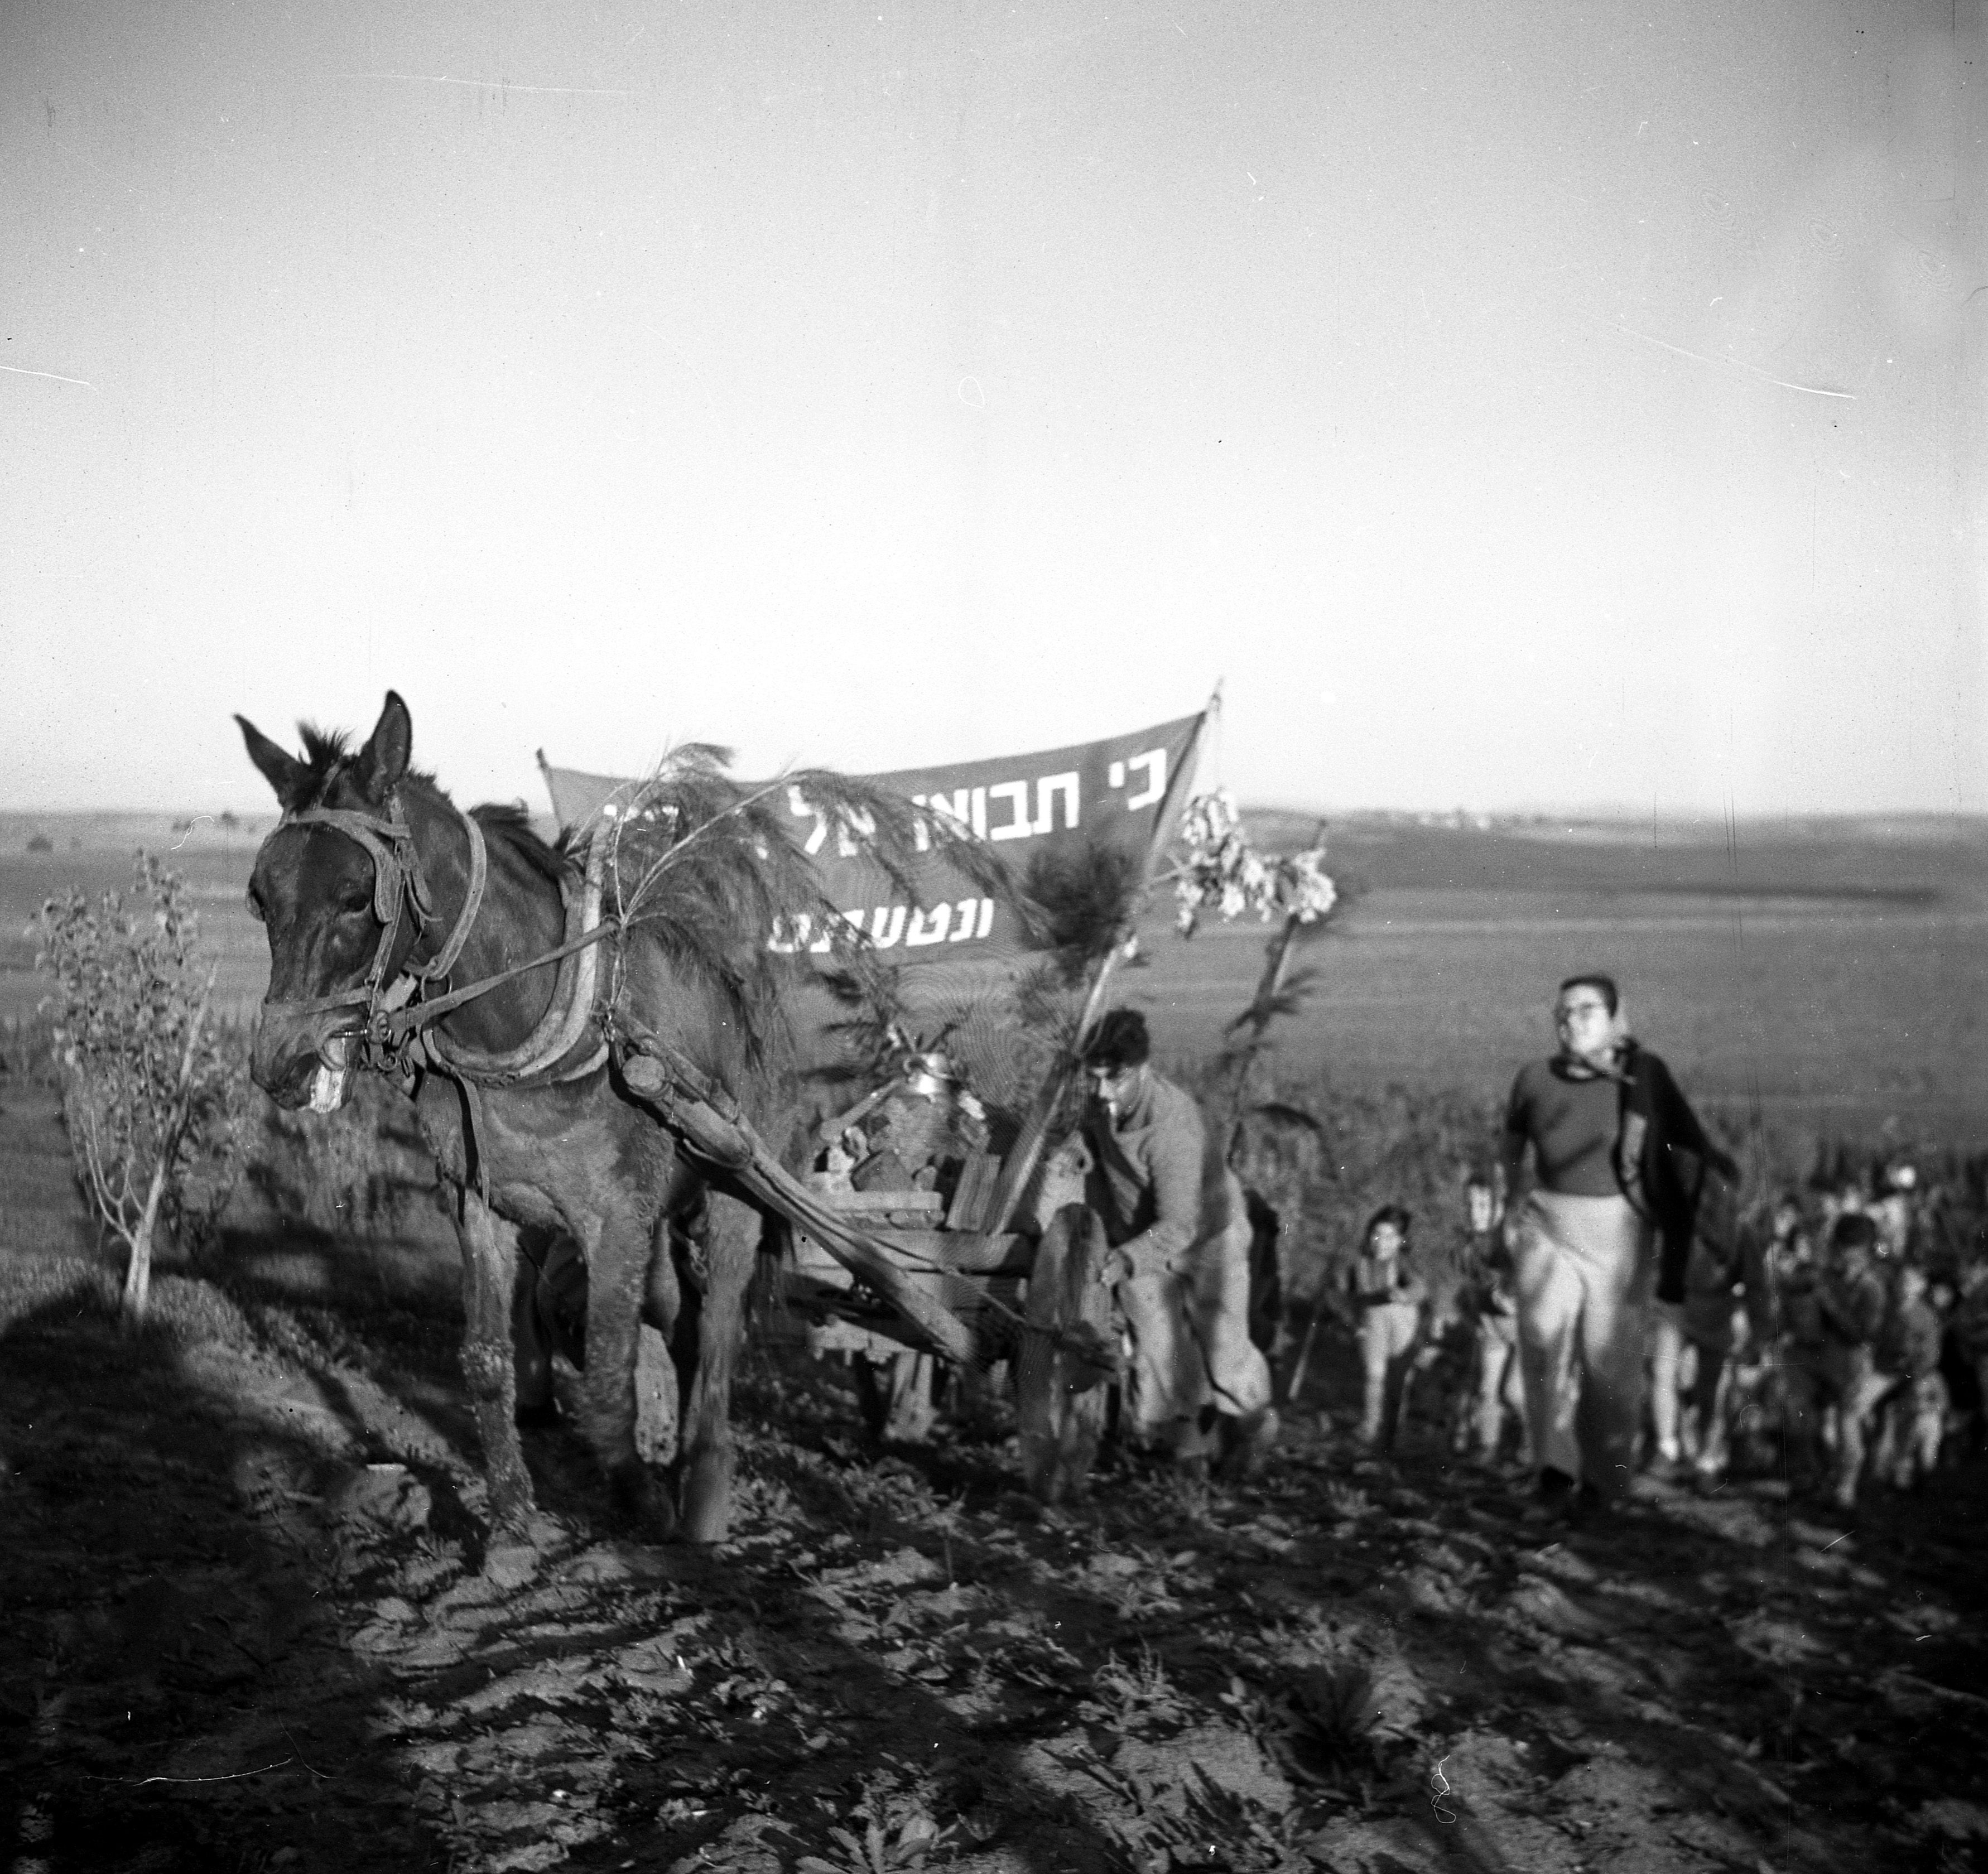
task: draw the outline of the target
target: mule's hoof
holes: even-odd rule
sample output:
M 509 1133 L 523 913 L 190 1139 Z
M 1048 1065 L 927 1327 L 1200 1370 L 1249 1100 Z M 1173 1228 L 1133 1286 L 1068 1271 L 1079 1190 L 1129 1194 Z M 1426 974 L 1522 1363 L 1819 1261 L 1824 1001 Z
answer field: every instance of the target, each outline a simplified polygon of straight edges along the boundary
M 677 1534 L 676 1520 L 666 1491 L 659 1487 L 648 1466 L 637 1464 L 617 1467 L 609 1474 L 609 1489 L 611 1511 L 614 1521 L 639 1540 L 656 1542 L 668 1541 Z
M 681 1494 L 681 1532 L 687 1541 L 702 1544 L 718 1544 L 728 1539 L 734 1469 L 732 1454 L 725 1452 L 703 1452 L 689 1467 L 683 1482 Z

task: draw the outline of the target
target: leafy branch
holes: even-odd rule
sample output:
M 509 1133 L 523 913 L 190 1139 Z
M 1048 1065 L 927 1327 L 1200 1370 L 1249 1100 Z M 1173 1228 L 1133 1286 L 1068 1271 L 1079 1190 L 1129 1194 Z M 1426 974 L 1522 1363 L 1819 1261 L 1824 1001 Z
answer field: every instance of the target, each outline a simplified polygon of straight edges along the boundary
M 178 877 L 143 851 L 136 856 L 130 900 L 110 892 L 93 903 L 78 890 L 43 905 L 39 965 L 54 977 L 55 1059 L 63 1079 L 63 1110 L 79 1185 L 103 1228 L 128 1252 L 122 1310 L 134 1322 L 146 1315 L 154 1244 L 161 1234 L 190 1246 L 214 1228 L 238 1170 L 245 1076 L 208 1025 L 215 969 L 201 971 L 197 923 Z

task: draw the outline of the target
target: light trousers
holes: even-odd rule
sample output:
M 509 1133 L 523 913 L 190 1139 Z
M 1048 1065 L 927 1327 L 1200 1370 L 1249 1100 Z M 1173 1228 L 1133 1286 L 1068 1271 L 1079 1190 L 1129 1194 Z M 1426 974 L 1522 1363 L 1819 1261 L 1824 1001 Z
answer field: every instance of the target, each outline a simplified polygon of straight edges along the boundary
M 1408 1388 L 1420 1340 L 1422 1310 L 1418 1303 L 1386 1302 L 1367 1307 L 1360 1317 L 1358 1335 L 1364 1369 L 1364 1410 L 1360 1434 L 1362 1442 L 1391 1450 L 1395 1442 L 1405 1409 Z
M 1837 1407 L 1837 1437 L 1831 1490 L 1839 1506 L 1853 1506 L 1871 1446 L 1878 1430 L 1878 1410 L 1902 1383 L 1897 1376 L 1877 1372 L 1870 1348 L 1831 1344 L 1818 1349 L 1799 1349 L 1784 1368 L 1785 1430 L 1790 1470 L 1799 1480 L 1812 1480 L 1818 1469 L 1823 1408 L 1831 1403 Z
M 1271 1403 L 1272 1386 L 1268 1364 L 1249 1335 L 1249 1257 L 1252 1232 L 1238 1185 L 1229 1224 L 1191 1246 L 1178 1270 L 1123 1281 L 1117 1292 L 1134 1344 L 1126 1399 L 1129 1428 L 1136 1437 L 1155 1442 L 1191 1434 L 1209 1406 L 1227 1418 L 1247 1418 L 1260 1413 Z
M 1519 1426 L 1521 1460 L 1530 1461 L 1522 1366 L 1515 1326 L 1508 1320 L 1487 1315 L 1479 1319 L 1475 1328 L 1473 1388 L 1469 1426 L 1479 1457 L 1488 1460 L 1496 1458 L 1502 1441 L 1503 1426 L 1507 1413 Z
M 1651 1415 L 1659 1453 L 1667 1459 L 1688 1454 L 1706 1470 L 1723 1469 L 1726 1447 L 1723 1427 L 1726 1359 L 1724 1349 L 1691 1335 L 1684 1304 L 1653 1303 L 1650 1346 Z M 1681 1434 L 1686 1430 L 1681 1407 L 1688 1403 L 1692 1413 L 1689 1444 Z
M 1629 1481 L 1643 1399 L 1645 1338 L 1655 1265 L 1652 1231 L 1624 1198 L 1534 1191 L 1520 1212 L 1513 1275 L 1527 1420 L 1537 1460 L 1613 1496 Z

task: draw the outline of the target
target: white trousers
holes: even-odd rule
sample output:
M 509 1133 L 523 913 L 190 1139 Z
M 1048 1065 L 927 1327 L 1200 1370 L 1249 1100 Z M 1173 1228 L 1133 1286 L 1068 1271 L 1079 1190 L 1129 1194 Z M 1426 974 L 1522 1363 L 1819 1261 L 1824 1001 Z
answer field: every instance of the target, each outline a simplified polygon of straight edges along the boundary
M 1643 1399 L 1645 1336 L 1655 1268 L 1652 1232 L 1623 1197 L 1581 1197 L 1535 1190 L 1520 1211 L 1514 1254 L 1514 1282 L 1527 1416 L 1537 1460 L 1613 1495 L 1629 1481 Z
M 1180 1420 L 1195 1421 L 1208 1405 L 1226 1416 L 1247 1417 L 1270 1404 L 1273 1389 L 1269 1366 L 1249 1335 L 1250 1226 L 1238 1190 L 1229 1226 L 1189 1248 L 1181 1272 L 1134 1278 L 1120 1285 L 1119 1295 L 1134 1345 L 1126 1401 L 1130 1430 L 1142 1440 L 1155 1438 Z

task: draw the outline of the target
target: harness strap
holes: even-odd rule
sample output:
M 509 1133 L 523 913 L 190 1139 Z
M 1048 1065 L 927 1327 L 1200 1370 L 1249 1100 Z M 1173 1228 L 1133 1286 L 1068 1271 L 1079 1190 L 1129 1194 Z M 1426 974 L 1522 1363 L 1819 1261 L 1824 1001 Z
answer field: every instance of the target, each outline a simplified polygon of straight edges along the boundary
M 422 981 L 438 981 L 445 979 L 461 954 L 481 907 L 488 876 L 488 844 L 480 824 L 472 813 L 461 815 L 468 835 L 470 853 L 470 878 L 465 903 L 455 925 L 435 957 L 416 973 Z
M 555 949 L 475 981 L 462 988 L 388 1014 L 381 1020 L 380 1028 L 391 1040 L 400 1041 L 507 983 L 538 969 L 556 965 L 575 954 L 609 938 L 620 936 L 625 927 L 623 920 L 611 917 Z
M 604 853 L 597 839 L 589 846 L 583 885 L 576 893 L 562 884 L 568 941 L 560 950 L 577 958 L 570 971 L 562 968 L 546 1008 L 531 1033 L 511 1048 L 488 1054 L 448 1045 L 438 1032 L 428 1037 L 427 1045 L 440 1069 L 459 1079 L 474 1079 L 489 1084 L 508 1085 L 543 1073 L 563 1061 L 580 1043 L 593 1011 L 599 982 L 599 954 L 591 944 L 580 941 L 601 928 L 600 904 Z M 409 1032 L 438 1018 L 428 1011 L 472 998 L 466 991 L 404 1012 L 403 1020 Z M 497 986 L 501 976 L 468 986 L 478 994 Z M 597 1059 L 578 1071 L 589 1071 Z
M 488 1132 L 481 1089 L 473 1081 L 459 1079 L 456 1083 L 463 1110 L 465 1183 L 473 1182 L 486 1209 L 491 1206 L 491 1190 L 488 1163 L 484 1149 L 484 1135 Z

